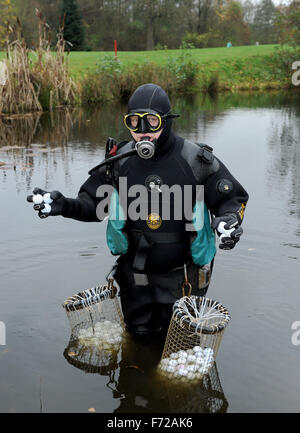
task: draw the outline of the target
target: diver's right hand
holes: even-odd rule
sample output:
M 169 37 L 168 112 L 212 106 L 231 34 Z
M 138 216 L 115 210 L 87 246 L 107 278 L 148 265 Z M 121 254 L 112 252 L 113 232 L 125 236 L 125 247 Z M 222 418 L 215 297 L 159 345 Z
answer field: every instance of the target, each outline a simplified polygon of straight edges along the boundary
M 47 218 L 49 215 L 54 216 L 58 215 L 62 215 L 66 202 L 66 198 L 58 191 L 47 192 L 39 188 L 35 188 L 32 195 L 27 196 L 27 201 L 34 204 L 33 208 L 37 211 L 40 218 Z

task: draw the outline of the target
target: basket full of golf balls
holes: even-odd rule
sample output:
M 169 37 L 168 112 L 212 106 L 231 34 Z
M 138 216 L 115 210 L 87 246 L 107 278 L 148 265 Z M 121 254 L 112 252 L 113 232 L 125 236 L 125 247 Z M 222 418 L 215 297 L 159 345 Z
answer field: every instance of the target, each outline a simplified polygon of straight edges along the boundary
M 200 379 L 209 372 L 214 363 L 226 326 L 230 320 L 230 316 L 226 308 L 218 302 L 205 297 L 192 296 L 188 297 L 186 296 L 176 301 L 173 307 L 173 313 L 170 324 L 161 360 L 159 364 L 159 371 L 165 376 L 171 379 L 178 379 L 187 381 Z
M 75 295 L 68 298 L 63 305 L 67 315 L 73 335 L 77 337 L 80 343 L 84 346 L 96 346 L 101 349 L 114 350 L 118 350 L 125 334 L 125 327 L 123 317 L 117 295 L 117 290 L 111 281 L 108 285 L 100 286 L 85 290 Z
M 86 344 L 86 339 L 79 339 L 75 329 L 75 333 L 71 333 L 70 341 L 63 354 L 68 363 L 81 370 L 87 373 L 98 374 L 109 376 L 118 366 L 118 350 L 103 350 L 101 345 L 92 345 Z

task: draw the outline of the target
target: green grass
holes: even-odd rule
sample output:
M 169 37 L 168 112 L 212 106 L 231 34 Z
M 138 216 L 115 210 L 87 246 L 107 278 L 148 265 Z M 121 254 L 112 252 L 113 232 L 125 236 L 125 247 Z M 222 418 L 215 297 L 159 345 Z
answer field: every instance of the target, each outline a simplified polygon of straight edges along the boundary
M 272 53 L 277 45 L 262 45 L 258 46 L 244 46 L 228 48 L 215 48 L 199 49 L 185 50 L 190 53 L 191 53 L 194 59 L 203 65 L 210 63 L 215 63 L 232 59 L 238 59 L 256 56 L 265 56 Z M 151 62 L 162 65 L 166 65 L 170 57 L 177 57 L 183 50 L 159 50 L 157 51 L 118 52 L 118 57 L 123 66 L 148 62 Z M 70 71 L 73 77 L 77 78 L 89 71 L 91 72 L 95 71 L 97 62 L 107 54 L 114 56 L 114 52 L 71 52 L 69 55 L 69 59 Z
M 195 61 L 199 63 L 199 72 L 207 74 L 218 72 L 221 80 L 229 81 L 230 86 L 234 82 L 239 83 L 246 80 L 248 76 L 254 77 L 260 75 L 263 68 L 263 62 L 265 57 L 272 54 L 276 45 L 264 45 L 256 46 L 252 46 L 241 46 L 229 48 L 224 47 L 216 48 L 197 49 L 185 50 L 185 52 L 190 53 Z M 167 65 L 171 57 L 178 57 L 182 52 L 182 50 L 160 50 L 154 51 L 119 52 L 118 57 L 121 62 L 122 67 L 149 62 L 164 66 Z M 110 54 L 114 57 L 114 52 L 72 52 L 68 54 L 69 68 L 72 77 L 76 80 L 82 77 L 89 72 L 94 72 L 97 68 L 97 62 L 106 55 Z M 5 57 L 5 53 L 0 51 L 0 60 Z M 257 75 L 257 70 L 260 71 Z

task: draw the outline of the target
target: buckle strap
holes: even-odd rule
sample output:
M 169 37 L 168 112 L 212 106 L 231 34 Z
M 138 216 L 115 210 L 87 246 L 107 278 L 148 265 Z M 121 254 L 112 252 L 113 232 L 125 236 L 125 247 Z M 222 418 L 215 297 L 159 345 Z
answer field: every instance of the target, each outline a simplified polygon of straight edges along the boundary
M 206 163 L 208 164 L 212 164 L 214 160 L 214 156 L 212 152 L 213 152 L 213 148 L 205 144 L 200 143 L 196 143 L 200 146 L 200 149 L 197 156 L 201 159 Z
M 142 235 L 139 240 L 136 253 L 133 264 L 133 269 L 137 270 L 138 271 L 142 271 L 145 269 L 145 265 L 148 251 L 151 245 L 147 239 Z
M 183 233 L 173 232 L 167 233 L 169 232 L 145 232 L 138 230 L 130 230 L 129 234 L 129 238 L 130 236 L 134 242 L 139 242 L 139 241 L 142 236 L 148 240 L 148 242 L 152 244 L 157 243 L 157 244 L 164 243 L 179 243 L 184 241 L 185 239 L 185 234 Z
M 168 243 L 179 243 L 184 241 L 184 233 L 154 233 L 144 232 L 136 230 L 132 230 L 130 233 L 133 242 L 137 244 L 136 248 L 136 252 L 133 264 L 133 269 L 137 271 L 144 271 L 148 252 L 151 246 L 155 244 Z

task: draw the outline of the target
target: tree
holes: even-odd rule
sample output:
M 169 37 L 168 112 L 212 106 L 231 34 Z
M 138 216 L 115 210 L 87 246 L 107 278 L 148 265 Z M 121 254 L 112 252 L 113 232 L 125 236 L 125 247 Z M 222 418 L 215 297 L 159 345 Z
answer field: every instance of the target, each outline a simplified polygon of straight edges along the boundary
M 275 27 L 274 24 L 276 16 L 276 8 L 272 0 L 262 0 L 257 6 L 255 10 L 253 29 L 256 40 L 260 42 L 265 44 L 277 42 L 276 41 Z
M 63 0 L 61 11 L 61 19 L 64 19 L 64 37 L 66 41 L 72 44 L 71 49 L 74 50 L 79 50 L 83 49 L 84 39 L 84 30 L 83 26 L 82 17 L 79 11 L 78 6 L 76 0 Z
M 0 12 L 1 10 L 0 19 L 0 47 L 5 45 L 6 38 L 7 32 L 7 24 L 13 20 L 15 15 L 13 7 L 10 0 L 0 0 Z
M 278 8 L 277 17 L 275 23 L 279 35 L 280 43 L 287 43 L 295 46 L 299 46 L 300 42 L 300 0 L 294 0 L 287 6 L 282 5 Z
M 225 0 L 221 6 L 221 3 L 217 12 L 219 19 L 216 27 L 219 31 L 222 36 L 224 44 L 229 41 L 233 43 L 233 45 L 247 45 L 249 42 L 249 29 L 248 24 L 244 21 L 243 16 L 243 10 L 241 5 L 238 1 L 232 0 Z
M 210 18 L 213 7 L 214 6 L 212 1 L 210 0 L 197 0 L 196 4 L 197 12 L 196 17 L 197 15 L 197 33 L 201 34 L 207 32 L 209 24 L 209 18 Z

